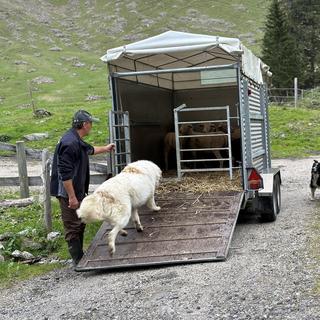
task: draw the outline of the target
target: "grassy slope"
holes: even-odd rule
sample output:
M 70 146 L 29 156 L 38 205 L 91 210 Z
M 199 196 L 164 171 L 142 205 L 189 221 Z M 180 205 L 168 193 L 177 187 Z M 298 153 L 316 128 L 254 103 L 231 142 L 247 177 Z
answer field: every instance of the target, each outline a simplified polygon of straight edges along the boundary
M 98 59 L 109 48 L 154 35 L 169 29 L 237 37 L 241 35 L 242 41 L 259 54 L 260 42 L 263 34 L 262 29 L 266 11 L 269 1 L 248 0 L 244 1 L 236 0 L 229 4 L 224 1 L 184 1 L 180 0 L 172 1 L 122 1 L 117 4 L 113 1 L 94 1 L 86 5 L 84 1 L 80 1 L 78 6 L 71 5 L 67 0 L 39 1 L 2 0 L 1 6 L 6 14 L 0 22 L 0 95 L 3 99 L 0 103 L 0 135 L 8 135 L 12 143 L 30 133 L 47 131 L 51 138 L 40 143 L 28 142 L 29 147 L 48 147 L 52 149 L 61 134 L 69 125 L 70 118 L 74 111 L 80 107 L 88 109 L 103 120 L 89 140 L 94 143 L 103 143 L 107 137 L 106 124 L 107 119 L 106 112 L 110 107 L 110 102 L 106 79 L 106 68 Z M 32 117 L 31 107 L 21 108 L 21 105 L 31 103 L 28 91 L 28 82 L 38 76 L 48 76 L 56 81 L 52 84 L 33 85 L 36 108 L 44 108 L 53 113 L 51 118 L 39 120 Z M 87 94 L 101 95 L 108 98 L 97 102 L 84 102 Z M 74 61 L 67 61 L 73 57 L 87 65 L 81 68 L 73 66 Z M 62 48 L 60 52 L 48 51 L 55 46 Z M 29 64 L 15 64 L 15 60 L 23 60 Z M 95 65 L 96 71 L 90 71 L 91 65 Z M 62 31 L 57 34 L 55 29 Z

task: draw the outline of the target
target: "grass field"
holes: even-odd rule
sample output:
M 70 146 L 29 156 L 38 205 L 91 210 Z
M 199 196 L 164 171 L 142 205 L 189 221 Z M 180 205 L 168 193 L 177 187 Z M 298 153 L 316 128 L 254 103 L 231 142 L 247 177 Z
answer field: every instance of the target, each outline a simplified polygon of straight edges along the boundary
M 319 125 L 320 117 L 320 111 L 316 109 L 312 109 L 304 107 L 295 109 L 291 106 L 284 107 L 274 106 L 270 106 L 270 112 L 271 146 L 273 158 L 302 157 L 314 155 L 316 156 L 320 154 L 320 129 Z

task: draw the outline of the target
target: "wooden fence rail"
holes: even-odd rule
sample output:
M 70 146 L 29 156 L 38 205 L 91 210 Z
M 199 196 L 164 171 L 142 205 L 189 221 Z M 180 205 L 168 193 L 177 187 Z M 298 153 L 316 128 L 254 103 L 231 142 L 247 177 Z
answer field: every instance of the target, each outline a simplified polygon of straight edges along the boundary
M 19 177 L 0 177 L 0 187 L 8 187 L 19 186 Z M 103 173 L 92 173 L 94 174 L 90 174 L 90 184 L 95 185 L 97 185 L 103 183 L 107 178 L 107 174 Z M 31 186 L 42 186 L 43 182 L 41 176 L 29 176 L 28 179 L 28 185 Z
M 50 185 L 50 175 L 52 159 L 52 155 L 45 148 L 42 152 L 31 149 L 26 149 L 23 141 L 18 141 L 16 146 L 2 143 L 0 145 L 0 150 L 3 150 L 16 152 L 19 177 L 0 177 L 0 187 L 20 186 L 20 196 L 24 199 L 29 198 L 29 186 L 43 186 L 42 192 L 43 216 L 43 221 L 47 231 L 50 232 L 52 229 L 51 206 Z M 90 184 L 102 184 L 107 178 L 107 166 L 99 163 L 90 163 L 90 169 L 99 173 L 90 174 Z M 37 176 L 28 176 L 27 169 L 27 164 L 26 155 L 28 154 L 39 159 L 39 155 L 41 155 L 42 163 L 41 175 Z M 12 204 L 7 202 L 3 205 L 9 206 Z

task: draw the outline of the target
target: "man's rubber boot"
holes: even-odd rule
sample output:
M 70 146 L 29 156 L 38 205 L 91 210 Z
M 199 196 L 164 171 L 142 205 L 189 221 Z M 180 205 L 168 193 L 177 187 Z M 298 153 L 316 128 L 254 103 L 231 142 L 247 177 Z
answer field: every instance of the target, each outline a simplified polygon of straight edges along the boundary
M 68 241 L 68 249 L 70 254 L 73 261 L 73 267 L 75 268 L 81 259 L 83 255 L 82 245 L 81 244 L 81 240 L 79 239 L 70 239 L 72 240 Z
M 82 252 L 83 250 L 84 236 L 84 232 L 79 235 L 81 246 Z

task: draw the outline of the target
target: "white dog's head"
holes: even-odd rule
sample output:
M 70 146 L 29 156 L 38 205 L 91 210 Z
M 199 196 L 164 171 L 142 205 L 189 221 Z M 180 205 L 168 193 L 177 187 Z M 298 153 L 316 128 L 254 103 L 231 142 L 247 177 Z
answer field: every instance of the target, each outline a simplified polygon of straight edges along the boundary
M 82 202 L 81 203 L 80 208 L 76 211 L 78 216 L 84 224 L 85 223 L 89 223 L 102 220 L 101 213 L 103 209 L 103 207 L 102 200 L 100 196 L 96 194 L 91 194 L 84 198 Z
M 105 191 L 97 191 L 92 194 L 85 197 L 81 203 L 80 207 L 77 211 L 77 214 L 83 223 L 90 223 L 92 222 L 108 220 L 108 219 L 112 213 L 115 214 L 122 211 L 123 207 L 112 195 Z

